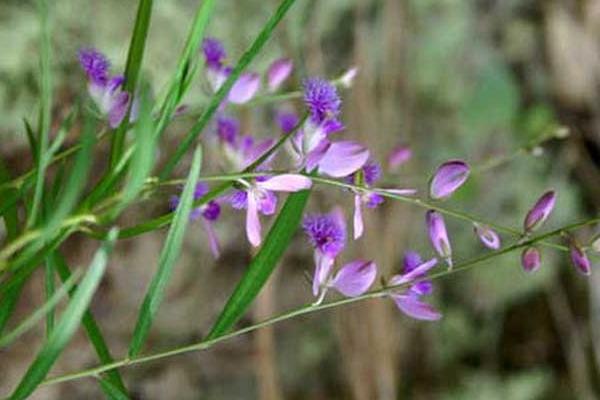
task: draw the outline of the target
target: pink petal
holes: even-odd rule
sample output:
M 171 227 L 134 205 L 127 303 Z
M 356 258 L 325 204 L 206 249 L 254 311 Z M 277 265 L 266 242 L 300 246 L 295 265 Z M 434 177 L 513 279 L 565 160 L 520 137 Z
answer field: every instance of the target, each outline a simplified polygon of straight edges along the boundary
M 466 162 L 462 160 L 450 160 L 439 166 L 434 175 L 430 183 L 430 197 L 434 199 L 446 199 L 465 183 L 469 176 L 470 168 Z
M 284 174 L 280 175 L 274 176 L 265 181 L 255 183 L 259 188 L 275 191 L 294 192 L 302 190 L 309 189 L 312 184 L 311 180 L 307 177 L 302 175 L 294 174 Z
M 112 95 L 110 109 L 108 114 L 109 124 L 110 128 L 114 128 L 118 127 L 125 116 L 128 108 L 130 97 L 127 92 L 118 92 Z
M 242 104 L 247 102 L 252 99 L 258 90 L 260 86 L 260 76 L 255 73 L 246 73 L 242 74 L 233 86 L 229 93 L 228 98 L 231 103 L 238 104 Z
M 261 227 L 258 212 L 257 202 L 255 197 L 253 193 L 249 192 L 247 198 L 247 210 L 246 227 L 246 231 L 248 239 L 252 246 L 256 247 L 261 244 Z
M 316 168 L 328 150 L 331 145 L 330 141 L 326 139 L 322 139 L 317 146 L 306 155 L 306 171 L 310 173 Z
M 409 161 L 412 156 L 412 150 L 407 146 L 402 144 L 397 146 L 392 150 L 388 156 L 388 165 L 389 169 L 393 171 L 397 170 L 400 166 Z
M 420 320 L 435 321 L 441 319 L 442 315 L 430 305 L 421 301 L 416 297 L 404 295 L 392 295 L 393 300 L 401 311 L 411 317 Z
M 293 62 L 289 59 L 279 59 L 273 62 L 270 66 L 267 72 L 267 76 L 269 91 L 273 92 L 277 90 L 282 83 L 288 78 L 291 73 L 293 69 Z
M 369 157 L 369 150 L 357 142 L 349 141 L 342 141 L 338 142 L 333 142 L 318 164 L 318 172 L 337 178 L 348 176 L 361 168 L 367 161 Z
M 357 194 L 354 199 L 354 215 L 353 219 L 354 227 L 353 231 L 355 240 L 361 237 L 363 233 L 364 227 L 362 215 L 362 201 L 361 196 Z
M 371 261 L 355 260 L 341 268 L 333 279 L 330 285 L 344 295 L 350 297 L 356 297 L 366 292 L 373 283 L 377 274 L 377 268 L 375 263 Z
M 315 270 L 313 278 L 313 283 L 312 288 L 314 296 L 318 296 L 322 285 L 323 286 L 329 275 L 334 262 L 334 259 L 331 257 L 316 251 L 314 255 L 315 261 Z
M 204 223 L 204 227 L 208 237 L 210 249 L 215 259 L 218 259 L 220 255 L 220 244 L 212 223 L 209 221 L 203 218 Z

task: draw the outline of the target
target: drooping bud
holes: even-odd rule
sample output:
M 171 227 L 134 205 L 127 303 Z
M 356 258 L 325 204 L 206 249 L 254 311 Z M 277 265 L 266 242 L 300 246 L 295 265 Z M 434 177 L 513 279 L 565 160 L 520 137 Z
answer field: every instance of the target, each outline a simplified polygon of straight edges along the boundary
M 551 213 L 554 207 L 556 199 L 556 195 L 555 191 L 551 190 L 543 194 L 537 201 L 527 214 L 524 223 L 524 229 L 526 233 L 530 233 L 539 228 L 544 223 Z
M 484 246 L 491 249 L 496 250 L 501 247 L 501 240 L 498 234 L 493 230 L 487 226 L 476 223 L 474 223 L 474 230 L 477 235 Z
M 444 258 L 449 267 L 452 268 L 452 258 L 451 260 L 452 253 L 451 246 L 448 237 L 444 219 L 442 215 L 436 211 L 430 209 L 426 214 L 426 222 L 430 241 L 436 252 L 443 258 Z
M 571 261 L 578 272 L 588 277 L 591 273 L 591 263 L 584 250 L 574 238 L 569 238 L 569 249 Z
M 521 259 L 522 266 L 525 272 L 531 273 L 537 271 L 541 265 L 541 254 L 536 247 L 528 247 L 522 252 Z
M 469 175 L 470 169 L 469 165 L 465 162 L 461 160 L 450 160 L 439 166 L 434 175 L 430 183 L 430 197 L 433 199 L 443 199 L 447 198 L 466 182 Z

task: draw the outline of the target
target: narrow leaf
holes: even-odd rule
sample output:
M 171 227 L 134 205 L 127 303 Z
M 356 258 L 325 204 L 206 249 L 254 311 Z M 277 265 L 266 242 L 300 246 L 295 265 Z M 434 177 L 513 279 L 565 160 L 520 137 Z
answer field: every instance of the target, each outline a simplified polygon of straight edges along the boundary
M 185 230 L 188 224 L 193 202 L 193 196 L 200 170 L 201 160 L 201 151 L 199 146 L 194 155 L 191 168 L 177 209 L 159 258 L 159 265 L 146 294 L 140 311 L 129 350 L 129 357 L 136 356 L 140 351 L 150 329 L 153 320 L 162 300 L 167 285 L 171 276 L 182 246 Z
M 107 240 L 96 253 L 85 275 L 51 335 L 43 346 L 10 398 L 12 400 L 27 398 L 43 380 L 75 332 L 99 284 L 105 270 L 108 258 L 117 236 L 117 229 L 112 229 L 109 234 Z
M 274 224 L 268 234 L 264 243 L 239 282 L 206 339 L 210 340 L 227 333 L 242 316 L 255 298 L 273 271 L 289 244 L 300 223 L 304 209 L 308 200 L 311 191 L 307 190 L 291 194 L 286 201 Z

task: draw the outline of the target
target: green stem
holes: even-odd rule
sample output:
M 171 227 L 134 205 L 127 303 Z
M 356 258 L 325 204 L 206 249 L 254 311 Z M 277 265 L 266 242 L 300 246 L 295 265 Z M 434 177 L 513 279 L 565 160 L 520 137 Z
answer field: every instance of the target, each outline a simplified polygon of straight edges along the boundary
M 402 289 L 416 281 L 407 284 L 384 287 L 353 298 L 347 298 L 317 305 L 307 305 L 242 329 L 208 340 L 162 352 L 139 357 L 128 358 L 75 373 L 63 375 L 45 380 L 42 385 L 49 385 L 89 377 L 95 377 L 104 372 L 127 366 L 140 364 L 195 351 L 205 350 L 216 344 L 271 325 L 304 315 L 368 299 L 384 297 L 394 290 Z M 420 279 L 435 280 L 469 269 L 482 262 L 513 251 L 532 245 L 550 237 L 600 221 L 600 217 L 571 224 L 527 240 L 518 242 L 502 249 L 486 254 L 456 265 L 453 269 L 429 275 Z

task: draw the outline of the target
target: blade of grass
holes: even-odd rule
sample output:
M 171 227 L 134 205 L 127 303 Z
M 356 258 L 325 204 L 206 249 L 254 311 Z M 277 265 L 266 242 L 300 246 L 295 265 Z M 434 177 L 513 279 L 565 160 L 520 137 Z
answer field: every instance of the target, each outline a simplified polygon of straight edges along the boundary
M 82 323 L 87 335 L 95 350 L 101 363 L 110 363 L 114 361 L 103 335 L 91 311 L 89 309 L 85 311 L 82 319 Z M 61 254 L 55 251 L 50 258 L 52 258 L 57 272 L 63 283 L 71 279 L 72 274 L 69 267 Z M 108 381 L 111 385 L 117 388 L 123 393 L 128 393 L 119 371 L 108 371 L 104 380 Z M 73 288 L 68 294 L 73 297 L 76 288 Z M 103 386 L 103 391 L 109 395 Z
M 150 21 L 152 13 L 153 0 L 139 0 L 134 28 L 130 43 L 125 71 L 125 77 L 124 90 L 130 94 L 132 101 L 136 93 L 137 85 L 143 59 Z M 114 167 L 120 159 L 123 152 L 127 127 L 129 119 L 130 107 L 125 117 L 115 132 L 112 139 L 111 160 L 111 167 Z
M 127 400 L 129 399 L 128 395 L 119 388 L 113 384 L 109 381 L 105 379 L 100 378 L 98 381 L 103 391 L 109 399 L 114 400 Z
M 43 318 L 53 311 L 58 303 L 65 297 L 70 289 L 74 286 L 76 281 L 81 274 L 79 273 L 74 274 L 60 287 L 53 294 L 47 301 L 15 328 L 10 332 L 0 337 L 0 348 L 5 347 L 12 343 L 19 337 L 32 328 Z
M 286 201 L 275 222 L 268 234 L 264 243 L 236 287 L 212 328 L 206 339 L 210 340 L 227 333 L 245 312 L 257 295 L 273 271 L 289 244 L 300 223 L 303 212 L 311 192 L 307 190 L 291 194 Z
M 109 234 L 107 240 L 96 253 L 84 277 L 52 333 L 38 354 L 11 396 L 10 400 L 24 399 L 34 392 L 37 387 L 43 380 L 75 332 L 85 311 L 90 303 L 104 273 L 108 258 L 117 236 L 117 230 L 113 229 Z
M 23 118 L 23 121 L 27 137 L 29 143 L 33 158 L 33 160 L 37 163 L 39 159 L 39 149 L 35 135 L 35 134 L 32 127 L 27 119 Z
M 45 287 L 45 294 L 47 302 L 54 297 L 55 293 L 55 283 L 54 279 L 55 273 L 54 267 L 47 258 L 44 267 L 45 277 L 44 275 Z M 55 316 L 53 307 L 46 312 L 46 336 L 49 337 L 54 327 Z
M 164 296 L 164 292 L 172 274 L 173 269 L 178 258 L 182 245 L 185 231 L 188 224 L 193 202 L 193 197 L 200 170 L 202 154 L 199 146 L 195 151 L 189 174 L 177 209 L 159 258 L 158 268 L 150 284 L 139 313 L 136 325 L 129 349 L 129 356 L 133 357 L 139 353 L 145 341 L 156 313 Z
M 228 93 L 243 71 L 258 54 L 270 37 L 278 24 L 286 14 L 296 0 L 283 0 L 275 12 L 266 23 L 263 28 L 249 48 L 247 49 L 231 72 L 228 78 L 220 88 L 212 97 L 210 102 L 198 120 L 188 132 L 162 170 L 159 176 L 163 180 L 169 177 L 183 156 L 192 145 L 195 140 L 202 132 Z

